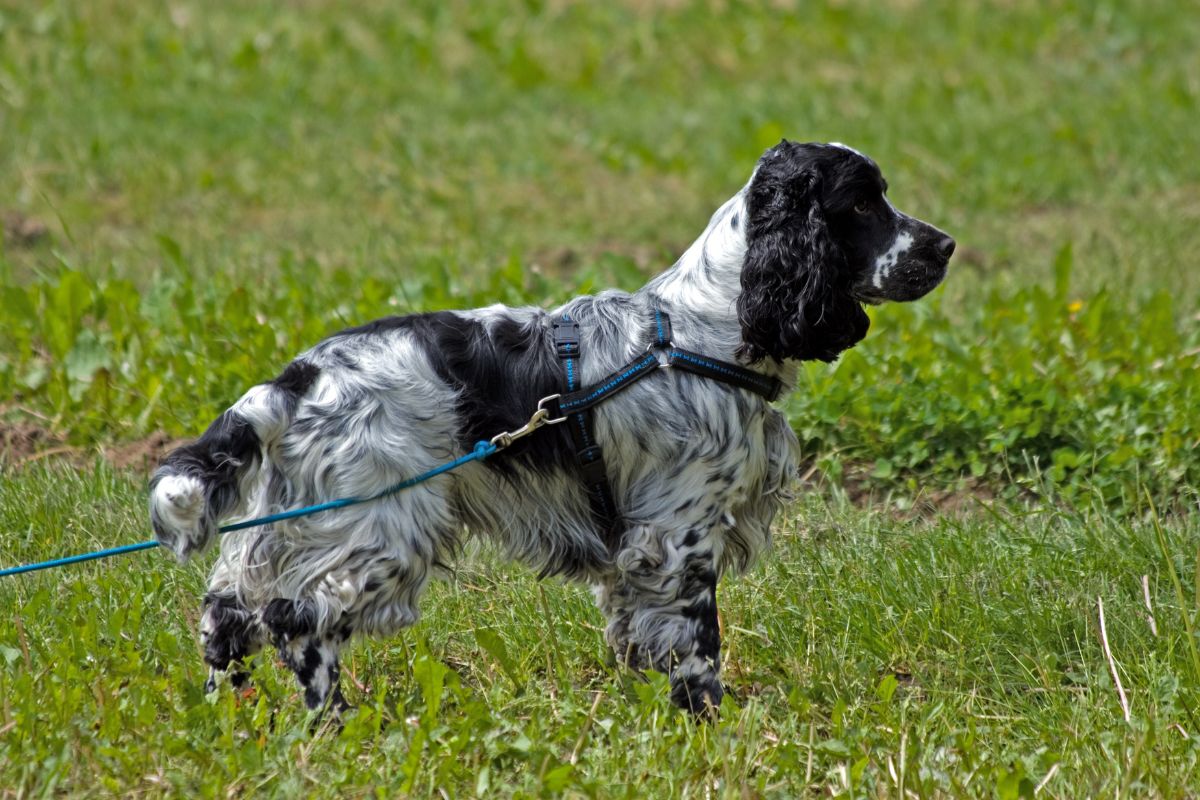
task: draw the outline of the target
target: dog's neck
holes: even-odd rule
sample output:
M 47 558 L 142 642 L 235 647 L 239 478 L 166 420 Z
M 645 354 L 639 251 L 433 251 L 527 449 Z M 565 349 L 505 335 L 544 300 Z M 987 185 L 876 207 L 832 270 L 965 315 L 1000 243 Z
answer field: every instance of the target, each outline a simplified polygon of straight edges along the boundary
M 705 230 L 671 268 L 652 279 L 639 293 L 689 317 L 694 332 L 702 337 L 701 341 L 689 342 L 682 345 L 703 348 L 709 355 L 733 361 L 742 341 L 742 330 L 738 315 L 737 300 L 742 291 L 741 276 L 748 245 L 746 239 L 747 213 L 745 203 L 746 187 L 714 212 Z M 770 358 L 756 364 L 755 369 L 779 378 L 790 387 L 795 384 L 796 362 L 786 361 L 781 364 Z
M 675 308 L 706 319 L 712 324 L 738 326 L 736 302 L 741 290 L 741 272 L 747 247 L 745 235 L 746 217 L 743 190 L 730 199 L 713 214 L 705 230 L 671 268 L 651 280 L 643 290 Z

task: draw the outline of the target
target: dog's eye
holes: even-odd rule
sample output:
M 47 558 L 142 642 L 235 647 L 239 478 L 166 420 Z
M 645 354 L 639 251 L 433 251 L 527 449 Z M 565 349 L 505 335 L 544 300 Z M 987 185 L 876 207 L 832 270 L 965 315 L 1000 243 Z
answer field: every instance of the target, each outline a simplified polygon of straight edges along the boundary
M 866 214 L 870 209 L 870 204 L 865 200 L 861 200 L 854 205 L 854 211 L 859 214 Z

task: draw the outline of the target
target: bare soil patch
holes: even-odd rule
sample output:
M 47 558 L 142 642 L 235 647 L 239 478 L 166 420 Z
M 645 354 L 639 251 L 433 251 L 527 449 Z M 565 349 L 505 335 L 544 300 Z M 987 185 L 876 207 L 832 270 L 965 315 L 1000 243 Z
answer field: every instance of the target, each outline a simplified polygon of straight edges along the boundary
M 4 241 L 19 247 L 31 247 L 46 237 L 49 232 L 48 227 L 39 220 L 16 211 L 10 210 L 0 212 L 0 226 L 3 232 Z
M 62 438 L 45 428 L 30 422 L 0 422 L 0 464 L 15 465 L 59 453 L 65 453 L 74 449 L 67 446 Z
M 76 467 L 82 467 L 93 463 L 98 454 L 117 469 L 148 472 L 156 468 L 170 451 L 187 441 L 170 436 L 162 432 L 156 432 L 144 438 L 128 442 L 88 446 L 70 445 L 63 436 L 35 423 L 3 421 L 0 425 L 0 468 L 21 469 L 46 460 L 64 461 Z
M 897 519 L 919 518 L 928 519 L 942 515 L 959 517 L 970 515 L 980 510 L 980 505 L 991 505 L 998 498 L 993 488 L 974 480 L 969 480 L 961 487 L 922 488 L 914 496 L 902 488 L 885 486 L 870 478 L 871 464 L 847 463 L 842 466 L 843 476 L 837 483 L 826 476 L 812 463 L 801 467 L 800 490 L 828 492 L 836 485 L 853 506 L 860 508 L 882 509 Z
M 162 432 L 156 432 L 145 438 L 131 442 L 100 447 L 98 452 L 117 468 L 149 472 L 154 470 L 171 451 L 190 440 L 172 437 Z

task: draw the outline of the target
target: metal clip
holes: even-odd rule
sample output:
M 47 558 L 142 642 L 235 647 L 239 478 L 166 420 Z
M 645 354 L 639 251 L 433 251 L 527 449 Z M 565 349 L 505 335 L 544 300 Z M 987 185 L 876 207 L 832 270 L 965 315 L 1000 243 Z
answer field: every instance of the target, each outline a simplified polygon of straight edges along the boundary
M 499 433 L 491 439 L 490 443 L 500 449 L 507 448 L 516 440 L 527 436 L 543 426 L 558 424 L 566 420 L 566 416 L 551 420 L 549 410 L 543 405 L 560 395 L 551 395 L 539 401 L 537 409 L 526 424 L 513 431 Z
M 653 355 L 657 361 L 659 369 L 670 369 L 672 365 L 670 361 L 670 350 L 673 346 L 673 344 L 660 345 L 656 343 L 652 342 L 637 360 L 649 355 Z
M 545 412 L 546 416 L 545 424 L 549 425 L 558 424 L 566 420 L 566 415 L 556 418 L 549 418 L 550 409 L 546 407 L 549 402 L 562 398 L 560 394 L 552 394 L 539 400 L 537 407 L 538 412 Z

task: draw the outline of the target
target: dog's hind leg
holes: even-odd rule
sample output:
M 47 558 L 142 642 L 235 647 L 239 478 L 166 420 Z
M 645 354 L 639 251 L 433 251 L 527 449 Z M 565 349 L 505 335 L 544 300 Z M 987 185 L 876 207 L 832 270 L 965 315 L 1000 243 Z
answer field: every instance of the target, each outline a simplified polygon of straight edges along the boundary
M 312 710 L 330 707 L 338 714 L 350 707 L 341 694 L 339 683 L 339 651 L 349 635 L 349 627 L 318 634 L 316 627 L 316 618 L 309 603 L 279 598 L 269 602 L 261 613 L 262 624 L 267 628 L 283 662 L 295 675 L 302 691 L 306 707 Z
M 203 601 L 199 632 L 199 637 L 204 653 L 204 660 L 209 666 L 209 675 L 205 684 L 205 692 L 216 690 L 221 675 L 228 673 L 235 690 L 248 687 L 249 678 L 245 662 L 260 650 L 265 642 L 265 633 L 254 614 L 239 600 L 234 583 L 234 574 L 226 561 L 220 560 L 214 569 Z
M 417 554 L 410 553 L 404 558 L 372 558 L 365 563 L 351 562 L 319 583 L 317 591 L 307 597 L 295 600 L 278 598 L 266 603 L 259 615 L 283 661 L 295 674 L 303 691 L 306 705 L 311 709 L 331 707 L 340 712 L 349 707 L 338 689 L 338 652 L 354 633 L 388 636 L 417 621 L 419 615 L 418 602 L 429 581 L 430 568 Z
M 652 668 L 670 675 L 672 703 L 698 714 L 719 706 L 724 692 L 720 679 L 720 645 L 716 601 L 717 563 L 711 538 L 698 528 L 662 533 L 647 527 L 628 530 L 624 546 L 617 556 L 617 574 L 596 589 L 599 604 L 609 621 L 605 636 L 619 659 L 636 669 Z
M 265 640 L 254 614 L 241 605 L 232 592 L 210 592 L 205 596 L 200 626 L 200 640 L 204 650 L 204 660 L 210 668 L 204 691 L 209 692 L 216 690 L 221 674 L 228 673 L 233 686 L 238 689 L 247 687 L 249 678 L 243 662 L 260 650 Z

